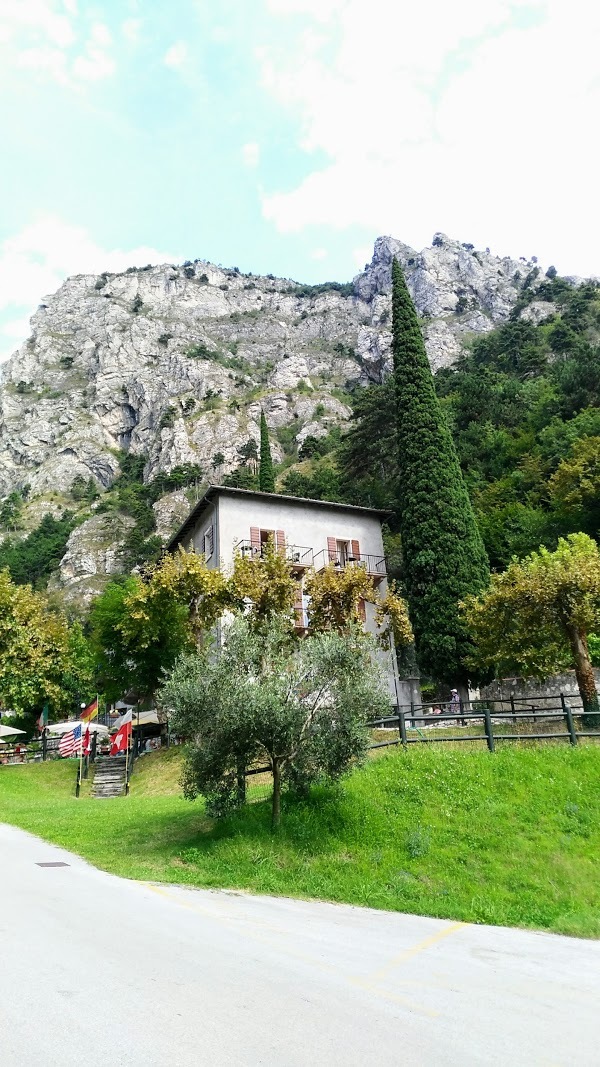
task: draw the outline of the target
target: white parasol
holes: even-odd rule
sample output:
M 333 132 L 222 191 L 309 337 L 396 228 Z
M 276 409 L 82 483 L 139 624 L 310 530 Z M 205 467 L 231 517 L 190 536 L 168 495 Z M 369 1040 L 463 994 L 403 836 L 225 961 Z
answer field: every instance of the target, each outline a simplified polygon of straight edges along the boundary
M 158 724 L 159 722 L 157 711 L 154 709 L 145 711 L 141 711 L 138 713 L 134 711 L 132 715 L 132 725 L 135 729 L 138 725 Z M 111 725 L 111 732 L 118 730 L 123 723 L 125 716 L 123 715 Z
M 82 733 L 84 734 L 89 725 L 90 733 L 108 734 L 108 728 L 104 725 L 93 722 L 87 723 L 80 720 L 71 720 L 65 722 L 48 724 L 47 729 L 49 733 L 63 734 L 73 729 L 79 725 L 82 727 Z
M 6 737 L 25 733 L 25 731 L 20 729 L 15 728 L 2 725 L 0 725 L 0 737 Z

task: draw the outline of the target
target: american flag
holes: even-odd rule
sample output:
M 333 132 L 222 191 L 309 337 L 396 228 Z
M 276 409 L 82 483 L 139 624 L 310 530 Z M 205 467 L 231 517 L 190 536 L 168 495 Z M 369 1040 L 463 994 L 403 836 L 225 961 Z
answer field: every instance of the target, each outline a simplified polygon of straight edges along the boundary
M 74 729 L 63 734 L 59 743 L 59 753 L 61 757 L 68 757 L 80 753 L 82 741 L 82 728 L 80 723 Z

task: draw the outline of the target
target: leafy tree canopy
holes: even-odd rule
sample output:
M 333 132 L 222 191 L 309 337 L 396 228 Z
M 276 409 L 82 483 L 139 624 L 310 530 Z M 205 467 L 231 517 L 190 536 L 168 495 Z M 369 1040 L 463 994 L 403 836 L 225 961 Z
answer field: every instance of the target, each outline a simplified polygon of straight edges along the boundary
M 489 589 L 482 596 L 466 598 L 463 612 L 475 644 L 473 665 L 493 668 L 498 675 L 516 672 L 528 676 L 543 677 L 569 667 L 575 670 L 584 708 L 588 712 L 598 711 L 598 701 L 588 647 L 588 634 L 597 632 L 600 626 L 600 551 L 597 544 L 583 532 L 560 539 L 556 550 L 551 552 L 543 547 L 520 562 L 514 559 L 505 572 L 493 575 Z M 594 718 L 592 725 L 600 725 Z
M 93 691 L 92 666 L 88 647 L 78 623 L 70 621 L 61 613 L 51 610 L 44 594 L 34 591 L 30 585 L 16 585 L 6 569 L 0 572 L 0 701 L 3 706 L 23 715 L 39 713 L 45 703 L 49 703 L 54 716 L 76 709 L 79 696 L 87 700 Z
M 386 715 L 390 705 L 374 667 L 370 640 L 358 629 L 345 636 L 330 632 L 308 637 L 301 642 L 291 642 L 286 623 L 274 618 L 258 631 L 240 616 L 226 631 L 225 645 L 216 656 L 206 649 L 181 657 L 163 688 L 160 701 L 172 710 L 174 727 L 190 739 L 183 782 L 185 794 L 191 800 L 201 793 L 214 814 L 222 814 L 238 804 L 244 798 L 239 779 L 245 768 L 265 760 L 273 773 L 272 828 L 276 828 L 280 821 L 282 785 L 305 790 L 315 781 L 338 779 L 354 762 L 364 756 L 368 740 L 366 723 L 371 716 Z

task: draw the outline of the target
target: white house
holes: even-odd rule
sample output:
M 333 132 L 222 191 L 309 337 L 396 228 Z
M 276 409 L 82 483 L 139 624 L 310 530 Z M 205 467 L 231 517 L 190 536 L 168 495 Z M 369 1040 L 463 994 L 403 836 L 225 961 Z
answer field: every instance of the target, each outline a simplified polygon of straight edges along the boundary
M 381 527 L 385 513 L 375 509 L 227 487 L 210 486 L 167 546 L 171 552 L 179 546 L 204 554 L 209 567 L 231 570 L 236 552 L 258 558 L 269 539 L 284 553 L 298 581 L 298 595 L 296 603 L 296 626 L 304 630 L 308 626 L 307 599 L 303 593 L 304 576 L 313 568 L 318 571 L 332 561 L 336 567 L 363 566 L 385 596 L 387 578 Z M 385 666 L 393 703 L 410 703 L 410 684 L 398 680 L 395 653 L 385 654 Z M 366 603 L 364 612 L 365 628 L 372 633 L 377 631 L 374 606 Z

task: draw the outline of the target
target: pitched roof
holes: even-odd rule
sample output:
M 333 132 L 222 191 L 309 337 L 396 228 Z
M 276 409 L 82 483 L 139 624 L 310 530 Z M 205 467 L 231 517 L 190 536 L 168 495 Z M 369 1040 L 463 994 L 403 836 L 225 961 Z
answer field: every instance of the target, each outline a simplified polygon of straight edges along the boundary
M 194 526 L 207 507 L 219 495 L 226 495 L 256 498 L 262 500 L 273 500 L 287 503 L 308 505 L 328 509 L 337 509 L 373 515 L 382 520 L 391 514 L 386 510 L 362 507 L 348 504 L 300 497 L 283 494 L 266 492 L 216 485 L 210 485 L 179 528 L 168 543 L 167 550 L 173 550 Z

